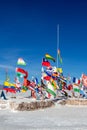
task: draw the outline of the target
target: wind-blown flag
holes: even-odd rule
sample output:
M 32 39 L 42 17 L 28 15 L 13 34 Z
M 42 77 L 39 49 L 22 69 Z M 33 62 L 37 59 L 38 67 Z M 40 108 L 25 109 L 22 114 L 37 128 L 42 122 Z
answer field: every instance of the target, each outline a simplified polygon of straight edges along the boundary
M 87 75 L 83 74 L 82 75 L 82 83 L 86 88 L 87 86 Z
M 11 86 L 12 87 L 4 86 L 3 89 L 4 90 L 8 91 L 6 92 L 16 93 L 16 91 L 15 87 Z
M 43 72 L 42 75 L 42 79 L 44 79 L 50 81 L 51 77 L 51 76 L 46 74 L 46 72 Z
M 60 54 L 60 50 L 58 48 L 58 57 L 61 64 L 62 64 L 62 59 Z
M 49 76 L 44 76 L 43 78 L 48 81 L 50 81 L 51 77 Z
M 51 83 L 48 81 L 46 85 L 47 85 L 47 87 L 46 91 L 55 97 L 56 97 L 56 94 L 54 89 Z
M 26 65 L 25 61 L 21 58 L 19 58 L 17 62 L 17 65 L 24 65 L 25 66 Z
M 55 91 L 57 89 L 57 85 L 55 81 L 51 78 L 50 82 L 54 88 Z
M 57 70 L 59 73 L 63 73 L 63 72 L 62 68 L 57 68 Z
M 3 89 L 7 91 L 7 92 L 16 93 L 16 91 L 15 84 L 13 84 L 9 82 L 5 81 L 4 84 L 4 85 Z
M 73 83 L 78 84 L 80 84 L 80 80 L 78 78 L 74 77 L 73 78 Z
M 47 71 L 48 70 L 44 70 L 45 74 L 51 77 L 52 75 L 52 73 Z
M 55 58 L 54 58 L 50 55 L 49 54 L 45 54 L 45 58 L 51 60 L 55 62 Z
M 36 78 L 38 77 L 32 77 L 32 81 L 36 84 L 34 85 L 38 85 L 39 83 L 38 79 Z
M 50 62 L 48 61 L 44 58 L 43 57 L 42 66 L 50 67 L 48 66 L 50 66 Z
M 74 92 L 75 92 L 79 93 L 80 91 L 80 89 L 78 85 L 77 84 L 73 84 L 73 88 Z

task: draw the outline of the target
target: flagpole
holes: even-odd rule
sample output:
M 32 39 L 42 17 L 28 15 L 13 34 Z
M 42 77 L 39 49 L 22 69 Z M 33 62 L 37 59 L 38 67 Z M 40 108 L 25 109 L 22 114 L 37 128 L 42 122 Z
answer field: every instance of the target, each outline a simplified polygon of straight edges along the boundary
M 59 23 L 57 26 L 57 69 L 59 65 L 58 59 L 58 55 L 59 43 Z
M 6 75 L 6 82 L 7 80 L 8 72 L 8 68 L 7 67 L 5 71 Z

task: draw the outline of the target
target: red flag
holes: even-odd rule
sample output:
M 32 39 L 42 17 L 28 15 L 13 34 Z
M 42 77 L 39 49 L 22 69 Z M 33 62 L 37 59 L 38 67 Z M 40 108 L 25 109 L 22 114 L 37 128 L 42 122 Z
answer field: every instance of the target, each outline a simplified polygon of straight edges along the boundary
M 50 66 L 50 62 L 49 62 L 44 58 L 43 57 L 42 66 L 50 67 L 48 66 Z
M 51 77 L 49 76 L 45 76 L 44 79 L 50 81 Z

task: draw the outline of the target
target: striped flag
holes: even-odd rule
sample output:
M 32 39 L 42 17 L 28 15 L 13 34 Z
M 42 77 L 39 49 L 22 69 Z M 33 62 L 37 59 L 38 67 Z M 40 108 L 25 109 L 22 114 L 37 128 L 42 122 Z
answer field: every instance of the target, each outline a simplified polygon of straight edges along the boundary
M 73 83 L 78 84 L 80 84 L 80 80 L 78 78 L 74 77 L 73 78 Z
M 75 92 L 79 93 L 80 91 L 80 89 L 78 85 L 77 84 L 73 84 L 73 88 L 74 92 Z
M 54 88 L 48 80 L 47 85 L 47 90 L 46 91 L 50 93 L 52 96 L 56 97 L 56 92 L 55 94 Z
M 43 57 L 42 66 L 50 67 L 48 66 L 50 66 L 50 62 L 48 61 L 44 58 Z
M 25 66 L 26 65 L 25 61 L 21 58 L 19 58 L 17 62 L 17 65 L 21 65 Z
M 45 54 L 45 58 L 51 60 L 53 60 L 55 63 L 55 60 L 51 55 L 47 54 Z
M 55 91 L 57 89 L 57 85 L 55 81 L 51 78 L 50 82 L 51 84 L 54 88 Z

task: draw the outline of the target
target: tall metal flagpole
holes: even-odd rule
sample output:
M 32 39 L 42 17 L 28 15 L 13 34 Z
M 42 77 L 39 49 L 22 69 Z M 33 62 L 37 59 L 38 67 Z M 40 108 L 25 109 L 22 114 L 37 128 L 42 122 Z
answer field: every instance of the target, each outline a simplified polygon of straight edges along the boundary
M 5 72 L 6 74 L 6 80 L 7 82 L 8 73 L 8 69 L 7 67 L 5 71 L 7 72 Z
M 57 26 L 57 69 L 59 65 L 58 59 L 58 55 L 59 45 L 59 23 Z

